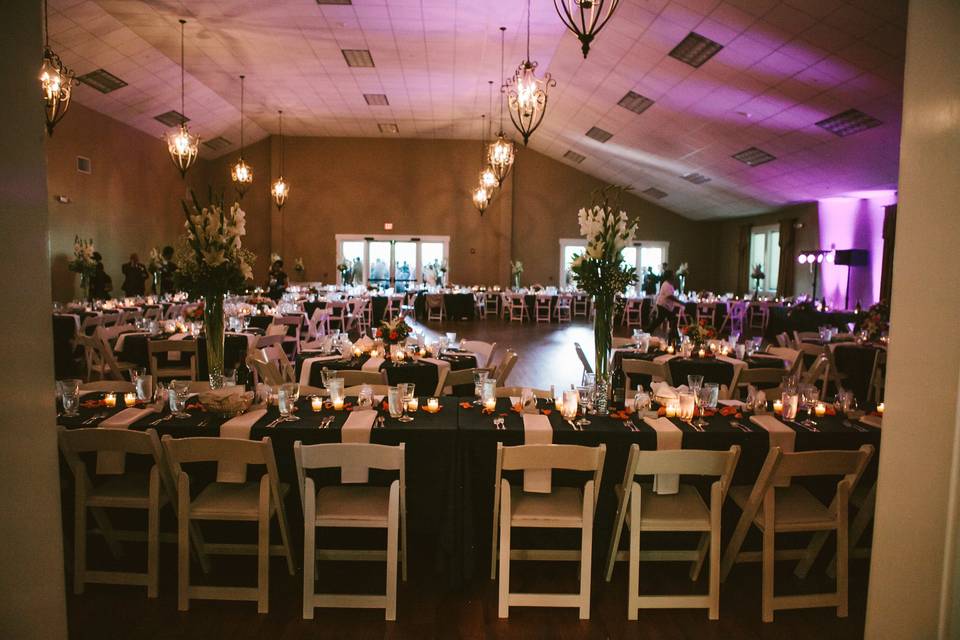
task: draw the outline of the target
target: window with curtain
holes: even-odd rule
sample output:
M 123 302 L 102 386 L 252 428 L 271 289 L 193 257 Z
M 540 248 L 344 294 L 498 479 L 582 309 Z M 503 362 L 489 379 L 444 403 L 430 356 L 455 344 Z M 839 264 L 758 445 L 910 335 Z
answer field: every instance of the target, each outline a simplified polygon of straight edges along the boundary
M 746 290 L 753 291 L 755 282 L 751 276 L 757 264 L 761 265 L 765 278 L 760 283 L 760 293 L 771 294 L 776 294 L 779 271 L 780 255 L 780 233 L 779 224 L 760 226 L 751 228 L 750 251 L 750 261 L 747 275 Z

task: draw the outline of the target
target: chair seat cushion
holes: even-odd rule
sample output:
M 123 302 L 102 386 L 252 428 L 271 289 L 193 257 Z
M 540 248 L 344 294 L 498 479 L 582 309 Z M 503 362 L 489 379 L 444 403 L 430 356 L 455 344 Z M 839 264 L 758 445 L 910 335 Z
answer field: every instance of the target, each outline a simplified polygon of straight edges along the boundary
M 254 482 L 232 483 L 213 482 L 205 487 L 190 504 L 190 517 L 195 519 L 254 520 L 258 519 L 260 481 Z M 279 489 L 281 500 L 289 492 L 289 485 L 281 483 Z M 276 506 L 271 499 L 270 515 L 274 513 Z
M 512 526 L 580 527 L 582 522 L 583 497 L 581 489 L 572 487 L 554 487 L 551 493 L 545 494 L 524 492 L 520 487 L 511 486 Z
M 654 493 L 652 484 L 641 484 L 641 508 L 640 531 L 709 531 L 711 527 L 709 510 L 696 487 L 682 483 L 677 494 L 662 495 Z M 618 484 L 615 488 L 619 501 L 622 496 L 622 487 Z M 629 527 L 632 520 L 628 517 L 626 521 Z
M 87 505 L 92 506 L 98 506 L 128 508 L 147 508 L 149 498 L 149 476 L 145 473 L 126 473 L 122 475 L 105 476 L 103 480 L 96 482 L 87 495 Z M 161 490 L 161 503 L 165 499 L 165 495 Z
M 390 488 L 377 486 L 358 486 L 341 485 L 321 487 L 317 492 L 316 501 L 316 516 L 317 524 L 325 523 L 329 525 L 342 522 L 345 526 L 349 523 L 358 523 L 364 526 L 379 526 L 386 527 L 388 522 Z
M 776 531 L 807 531 L 831 529 L 835 528 L 836 520 L 828 508 L 806 489 L 798 484 L 794 483 L 789 486 L 775 489 L 774 527 Z M 730 497 L 741 509 L 747 504 L 753 486 L 735 486 L 730 489 Z M 763 529 L 764 510 L 762 502 L 754 519 L 754 523 L 758 528 Z

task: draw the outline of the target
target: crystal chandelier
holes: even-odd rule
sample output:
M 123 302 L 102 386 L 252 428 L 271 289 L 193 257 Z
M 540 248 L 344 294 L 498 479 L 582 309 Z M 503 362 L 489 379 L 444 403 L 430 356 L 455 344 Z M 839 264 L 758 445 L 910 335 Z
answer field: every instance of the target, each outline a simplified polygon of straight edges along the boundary
M 193 165 L 197 158 L 200 138 L 190 133 L 186 124 L 187 120 L 185 113 L 184 104 L 185 85 L 184 80 L 184 27 L 186 20 L 179 20 L 181 27 L 181 113 L 182 118 L 180 126 L 166 133 L 166 140 L 169 153 L 173 162 L 181 173 L 181 176 L 185 176 L 186 171 Z
M 552 79 L 551 74 L 546 73 L 542 79 L 538 79 L 535 74 L 537 63 L 530 60 L 530 0 L 527 1 L 527 52 L 526 59 L 520 64 L 515 75 L 511 80 L 511 87 L 508 92 L 508 100 L 511 119 L 515 127 L 521 134 L 526 147 L 530 137 L 542 122 L 546 108 L 549 88 L 556 85 L 556 81 Z
M 282 129 L 282 109 L 278 112 L 280 147 L 280 175 L 273 183 L 271 189 L 271 193 L 276 203 L 278 210 L 282 210 L 289 193 L 290 188 L 288 183 L 283 176 L 284 164 L 284 145 Z
M 487 159 L 490 167 L 496 176 L 499 185 L 503 183 L 513 164 L 515 155 L 513 142 L 507 138 L 503 130 L 503 100 L 501 96 L 499 103 L 500 114 L 499 119 L 499 129 L 496 140 L 491 142 L 487 151 Z M 502 83 L 504 60 L 504 34 L 507 27 L 500 27 L 501 35 L 501 94 L 503 93 L 504 87 Z
M 48 135 L 52 135 L 54 127 L 64 116 L 69 106 L 74 78 L 74 73 L 64 65 L 59 57 L 52 49 L 49 44 L 47 4 L 44 0 L 44 24 L 45 44 L 42 64 L 39 77 L 43 95 L 46 124 Z
M 567 28 L 575 34 L 581 43 L 581 49 L 585 59 L 588 54 L 591 42 L 606 24 L 619 4 L 620 0 L 554 0 L 555 9 Z
M 235 188 L 241 200 L 251 184 L 253 180 L 253 169 L 243 160 L 244 140 L 244 84 L 245 76 L 240 74 L 241 88 L 241 107 L 240 130 L 240 155 L 237 163 L 231 167 L 231 177 Z

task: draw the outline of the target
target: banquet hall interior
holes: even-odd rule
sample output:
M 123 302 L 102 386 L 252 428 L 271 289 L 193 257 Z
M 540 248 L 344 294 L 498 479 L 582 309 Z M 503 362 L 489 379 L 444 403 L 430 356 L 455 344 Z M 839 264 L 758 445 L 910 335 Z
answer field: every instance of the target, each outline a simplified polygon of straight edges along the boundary
M 944 0 L 5 0 L 0 7 L 4 35 L 0 189 L 4 247 L 0 268 L 5 364 L 0 373 L 0 638 L 35 638 L 960 638 L 960 260 L 960 2 Z

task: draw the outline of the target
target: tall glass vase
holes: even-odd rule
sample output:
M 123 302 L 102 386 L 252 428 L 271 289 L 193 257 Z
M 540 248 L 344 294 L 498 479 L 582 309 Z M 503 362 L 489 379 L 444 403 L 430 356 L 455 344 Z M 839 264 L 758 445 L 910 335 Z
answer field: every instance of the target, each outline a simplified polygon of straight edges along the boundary
M 614 310 L 614 294 L 597 294 L 594 299 L 595 316 L 594 321 L 596 391 L 594 402 L 594 407 L 597 413 L 601 415 L 607 414 L 609 409 L 611 373 L 609 369 L 610 356 L 611 352 Z
M 204 321 L 209 385 L 213 389 L 223 388 L 224 362 L 224 313 L 223 308 L 224 296 L 221 292 L 207 295 L 204 299 Z

